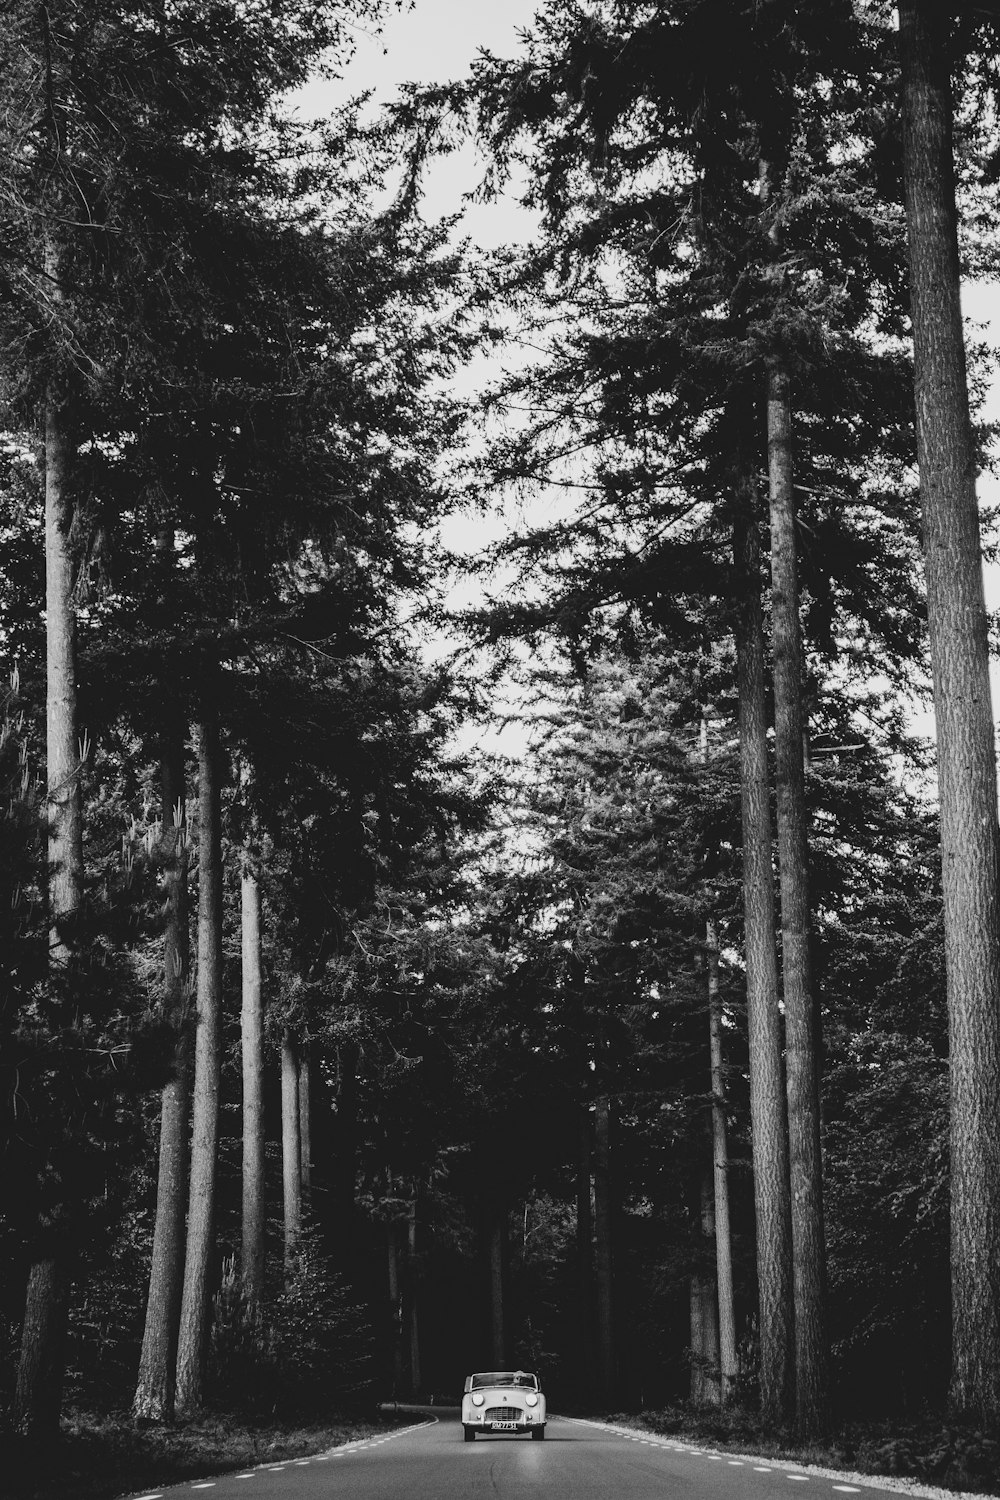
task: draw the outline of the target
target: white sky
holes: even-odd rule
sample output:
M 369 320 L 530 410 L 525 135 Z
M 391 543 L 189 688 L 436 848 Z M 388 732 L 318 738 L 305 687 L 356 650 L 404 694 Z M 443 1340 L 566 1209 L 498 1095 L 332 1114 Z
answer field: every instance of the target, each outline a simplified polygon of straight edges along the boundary
M 500 56 L 512 56 L 519 51 L 518 31 L 530 26 L 539 0 L 426 0 L 404 1 L 387 16 L 381 33 L 356 30 L 357 52 L 343 74 L 344 97 L 374 90 L 377 100 L 390 100 L 402 82 L 441 83 L 465 77 L 478 50 L 486 49 Z M 461 209 L 463 195 L 475 189 L 482 172 L 473 149 L 457 152 L 428 172 L 423 214 L 429 222 Z M 510 200 L 486 205 L 467 205 L 464 232 L 483 248 L 492 248 L 524 236 L 528 219 Z M 309 114 L 329 85 L 303 92 L 303 112 Z

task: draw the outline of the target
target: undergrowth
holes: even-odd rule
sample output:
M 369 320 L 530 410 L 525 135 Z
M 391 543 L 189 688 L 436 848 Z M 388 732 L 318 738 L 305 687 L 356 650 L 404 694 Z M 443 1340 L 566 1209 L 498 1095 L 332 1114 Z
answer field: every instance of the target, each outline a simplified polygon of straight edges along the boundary
M 281 1459 L 302 1457 L 403 1425 L 412 1419 L 405 1416 L 368 1420 L 336 1419 L 304 1425 L 263 1422 L 249 1425 L 231 1417 L 211 1417 L 177 1428 L 138 1427 L 125 1417 L 101 1417 L 79 1411 L 63 1422 L 59 1443 L 41 1448 L 29 1447 L 6 1435 L 0 1442 L 0 1468 L 4 1500 L 49 1500 L 57 1493 L 61 1500 L 106 1500 Z
M 932 1418 L 919 1422 L 845 1422 L 827 1442 L 798 1442 L 792 1434 L 765 1430 L 754 1412 L 741 1408 L 679 1406 L 612 1417 L 609 1421 L 708 1444 L 718 1449 L 864 1474 L 907 1478 L 919 1483 L 952 1490 L 993 1494 L 1000 1493 L 1000 1434 Z

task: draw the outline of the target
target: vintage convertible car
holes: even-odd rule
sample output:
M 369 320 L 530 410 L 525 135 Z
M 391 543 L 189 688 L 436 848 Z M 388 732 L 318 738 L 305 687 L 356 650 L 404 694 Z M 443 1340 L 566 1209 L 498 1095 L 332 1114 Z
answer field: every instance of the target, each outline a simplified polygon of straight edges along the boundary
M 546 1404 L 536 1375 L 521 1371 L 476 1373 L 466 1378 L 462 1403 L 462 1420 L 465 1442 L 474 1441 L 477 1432 L 530 1432 L 533 1439 L 541 1441 L 545 1437 Z

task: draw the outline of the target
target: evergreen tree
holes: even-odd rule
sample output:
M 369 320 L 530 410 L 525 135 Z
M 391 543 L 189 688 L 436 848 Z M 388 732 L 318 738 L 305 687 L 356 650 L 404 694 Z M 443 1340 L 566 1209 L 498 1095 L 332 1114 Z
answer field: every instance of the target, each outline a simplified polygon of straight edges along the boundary
M 995 1422 L 1000 1413 L 1000 1285 L 997 1272 L 1000 1220 L 1000 907 L 996 769 L 979 528 L 960 295 L 960 276 L 952 142 L 948 17 L 942 9 L 912 0 L 899 8 L 904 159 L 915 367 L 917 440 L 938 752 L 946 958 L 950 1016 L 953 1341 L 952 1399 L 957 1411 Z

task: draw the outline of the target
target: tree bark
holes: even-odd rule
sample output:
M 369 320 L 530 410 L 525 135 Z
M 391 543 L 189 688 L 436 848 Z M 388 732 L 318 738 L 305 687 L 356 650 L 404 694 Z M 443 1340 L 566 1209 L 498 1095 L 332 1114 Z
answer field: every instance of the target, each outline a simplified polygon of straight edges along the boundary
M 829 1424 L 828 1357 L 825 1306 L 825 1271 L 816 1030 L 810 954 L 810 917 L 808 871 L 808 835 L 803 764 L 803 719 L 794 490 L 792 472 L 792 422 L 789 374 L 777 359 L 767 373 L 767 418 L 771 535 L 772 618 L 778 840 L 781 900 L 782 972 L 785 1019 L 795 1345 L 796 1423 L 801 1436 L 822 1436 Z
M 422 1381 L 419 1317 L 418 1230 L 418 1194 L 415 1189 L 409 1212 L 408 1229 L 407 1285 L 410 1378 L 411 1396 L 416 1400 L 421 1393 Z
M 301 1189 L 303 1205 L 308 1209 L 311 1189 L 312 1162 L 311 1095 L 311 1070 L 308 1046 L 303 1046 L 300 1053 L 298 1086 L 300 1162 Z
M 193 1113 L 186 1253 L 177 1358 L 176 1406 L 179 1416 L 195 1415 L 202 1407 L 204 1361 L 209 1309 L 209 1271 L 213 1245 L 218 1133 L 222 957 L 222 867 L 220 790 L 220 756 L 217 721 L 206 713 L 198 730 L 199 828 L 198 972 Z
M 735 632 L 738 685 L 743 858 L 743 878 L 750 1091 L 760 1349 L 759 1381 L 762 1417 L 767 1425 L 778 1425 L 791 1413 L 793 1398 L 793 1323 L 789 1170 L 775 922 L 772 825 L 768 760 L 763 629 L 760 588 L 761 558 L 753 484 L 738 475 L 735 494 L 734 561 L 738 592 Z
M 79 1025 L 80 1018 L 72 988 L 72 968 L 83 885 L 82 813 L 79 782 L 81 765 L 77 718 L 75 619 L 70 531 L 73 511 L 70 487 L 74 448 L 64 409 L 51 393 L 46 402 L 44 444 L 45 482 L 47 845 L 50 936 L 48 957 L 50 1002 L 54 1027 Z M 13 1417 L 14 1430 L 31 1437 L 44 1438 L 57 1433 L 62 1388 L 68 1302 L 68 1244 L 64 1225 L 42 1223 L 29 1272 Z M 53 282 L 53 298 L 59 302 L 59 256 L 50 242 L 45 261 Z M 66 1204 L 56 1206 L 55 1217 L 65 1217 Z
M 691 1400 L 700 1403 L 720 1404 L 721 1390 L 718 1375 L 720 1360 L 718 1305 L 715 1280 L 707 1271 L 699 1255 L 699 1265 L 691 1279 L 690 1293 L 691 1315 Z M 713 1172 L 707 1168 L 699 1174 L 698 1229 L 707 1259 L 714 1249 L 716 1232 Z M 708 1144 L 711 1149 L 712 1137 L 709 1129 Z
M 719 948 L 716 924 L 710 918 L 706 930 L 710 1048 L 712 1092 L 711 1124 L 712 1128 L 714 1206 L 719 1338 L 720 1400 L 724 1404 L 735 1392 L 737 1369 L 729 1192 L 729 1169 L 722 1042 L 721 1005 L 719 994 Z
M 45 423 L 45 529 L 46 585 L 48 889 L 50 921 L 49 961 L 53 983 L 66 1000 L 74 945 L 73 924 L 79 912 L 83 888 L 82 816 L 80 790 L 81 757 L 77 721 L 75 609 L 73 603 L 73 567 L 70 544 L 73 505 L 69 494 L 73 446 L 67 430 L 66 414 L 53 398 L 47 404 Z
M 576 1219 L 576 1253 L 578 1284 L 578 1319 L 580 1391 L 585 1398 L 592 1394 L 593 1372 L 595 1365 L 594 1334 L 594 1263 L 592 1185 L 591 1114 L 588 1100 L 583 1100 L 577 1108 Z
M 389 1319 L 393 1378 L 392 1397 L 397 1402 L 403 1390 L 404 1372 L 403 1345 L 403 1306 L 399 1259 L 399 1245 L 397 1225 L 391 1221 L 386 1224 L 387 1269 L 388 1277 Z
M 925 0 L 900 0 L 899 29 L 902 68 L 904 164 L 915 364 L 916 428 L 936 724 L 941 830 L 946 973 L 950 1041 L 952 1357 L 951 1401 L 957 1413 L 991 1424 L 1000 1419 L 1000 940 L 996 768 L 979 527 L 962 321 L 953 156 L 948 10 Z
M 281 1058 L 281 1101 L 285 1272 L 286 1280 L 293 1274 L 301 1238 L 302 1218 L 301 1163 L 299 1086 L 299 1063 L 297 1047 L 291 1031 L 287 1027 L 282 1037 Z
M 163 1011 L 177 1031 L 174 1074 L 162 1090 L 156 1206 L 148 1295 L 138 1375 L 132 1410 L 137 1421 L 164 1423 L 173 1420 L 177 1345 L 184 1267 L 188 1132 L 190 1101 L 190 1039 L 187 1027 L 189 936 L 187 885 L 188 860 L 184 820 L 185 791 L 184 746 L 180 734 L 166 730 L 161 741 L 161 854 L 165 895 Z
M 264 1261 L 263 1015 L 261 964 L 261 905 L 258 872 L 255 862 L 248 856 L 244 862 L 241 884 L 242 1009 L 241 1018 L 243 1100 L 242 1113 L 242 1231 L 241 1284 L 248 1311 L 255 1320 L 259 1315 L 263 1293 Z
M 65 1255 L 58 1246 L 54 1254 L 36 1256 L 29 1275 L 14 1403 L 14 1429 L 22 1436 L 34 1440 L 50 1440 L 58 1434 L 64 1376 L 69 1287 Z
M 613 1201 L 611 1101 L 605 1092 L 595 1100 L 594 1203 L 598 1364 L 598 1376 L 601 1399 L 611 1403 L 616 1393 L 616 1374 L 613 1295 Z

